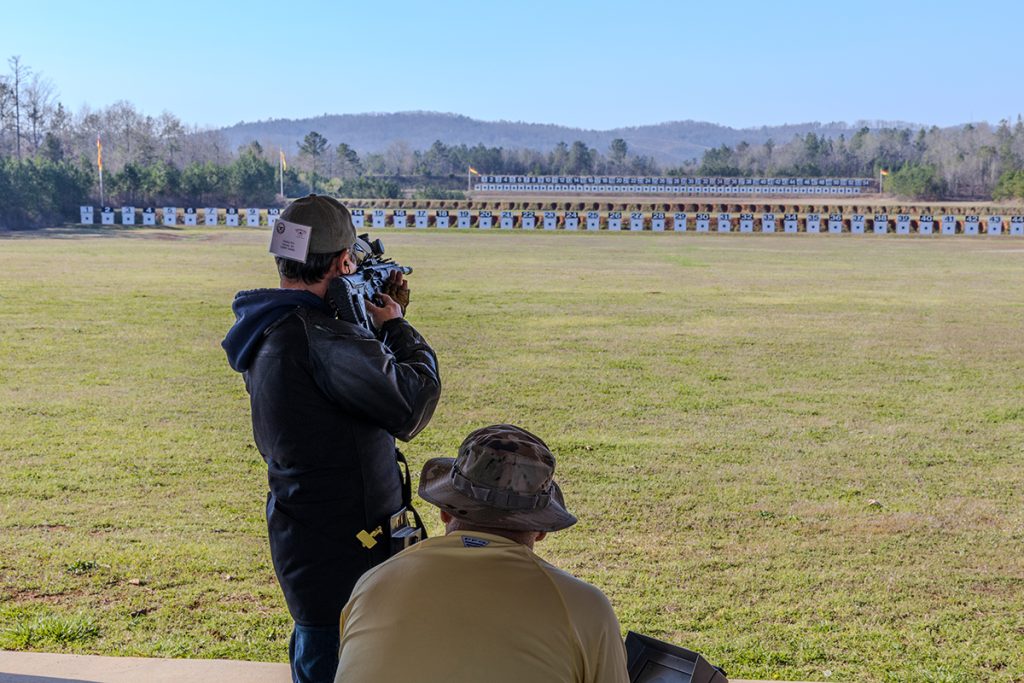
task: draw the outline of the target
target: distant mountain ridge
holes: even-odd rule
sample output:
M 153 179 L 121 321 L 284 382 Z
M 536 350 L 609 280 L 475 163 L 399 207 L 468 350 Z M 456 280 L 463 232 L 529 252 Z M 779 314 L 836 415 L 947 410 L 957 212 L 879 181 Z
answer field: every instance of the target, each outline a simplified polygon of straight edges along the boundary
M 522 148 L 548 151 L 560 142 L 582 141 L 591 147 L 606 152 L 612 139 L 621 138 L 627 142 L 631 154 L 648 156 L 663 164 L 680 163 L 689 159 L 699 159 L 705 150 L 725 144 L 731 146 L 743 141 L 759 145 L 771 139 L 778 144 L 808 133 L 833 138 L 845 133 L 847 137 L 864 125 L 874 128 L 881 125 L 917 128 L 916 124 L 896 122 L 876 122 L 852 125 L 840 122 L 822 124 L 817 122 L 742 129 L 690 120 L 607 130 L 591 130 L 556 125 L 503 121 L 482 121 L 458 114 L 431 112 L 399 112 L 331 115 L 300 119 L 280 119 L 252 122 L 242 122 L 220 130 L 234 148 L 255 141 L 295 153 L 303 137 L 312 130 L 324 135 L 332 147 L 344 142 L 359 152 L 382 152 L 395 142 L 405 142 L 411 149 L 426 149 L 436 140 L 452 145 Z

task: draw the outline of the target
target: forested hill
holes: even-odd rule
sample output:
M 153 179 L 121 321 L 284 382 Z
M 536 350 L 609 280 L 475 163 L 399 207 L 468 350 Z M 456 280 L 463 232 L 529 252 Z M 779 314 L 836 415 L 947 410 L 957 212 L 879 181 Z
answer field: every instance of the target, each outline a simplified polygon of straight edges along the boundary
M 795 136 L 810 133 L 829 138 L 844 134 L 848 137 L 857 129 L 844 123 L 812 123 L 745 129 L 737 129 L 705 122 L 683 121 L 599 131 L 553 125 L 502 121 L 494 122 L 482 121 L 455 114 L 428 112 L 374 113 L 373 114 L 329 115 L 304 119 L 283 119 L 236 124 L 221 131 L 234 149 L 253 141 L 295 152 L 305 135 L 312 131 L 320 133 L 333 145 L 344 142 L 359 152 L 383 152 L 392 144 L 404 142 L 412 149 L 426 149 L 437 139 L 448 145 L 486 146 L 513 149 L 522 148 L 547 151 L 560 142 L 571 143 L 578 140 L 597 150 L 606 151 L 612 139 L 621 138 L 626 141 L 632 154 L 648 156 L 661 164 L 672 164 L 700 158 L 705 150 L 722 145 L 734 146 L 739 143 L 762 144 L 770 139 L 776 143 L 785 143 Z

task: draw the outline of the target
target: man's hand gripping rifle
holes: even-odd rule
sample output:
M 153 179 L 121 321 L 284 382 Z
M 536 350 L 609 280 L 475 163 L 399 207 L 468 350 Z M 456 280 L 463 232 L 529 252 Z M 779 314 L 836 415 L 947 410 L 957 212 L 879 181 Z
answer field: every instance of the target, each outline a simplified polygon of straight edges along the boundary
M 353 274 L 340 276 L 329 283 L 328 298 L 335 309 L 340 319 L 361 325 L 373 332 L 374 328 L 365 306 L 366 299 L 379 303 L 378 295 L 382 292 L 386 293 L 395 271 L 404 275 L 412 273 L 413 268 L 399 265 L 384 257 L 384 247 L 380 239 L 370 240 L 368 234 L 359 236 L 353 248 L 358 270 Z M 401 303 L 404 312 L 406 301 Z

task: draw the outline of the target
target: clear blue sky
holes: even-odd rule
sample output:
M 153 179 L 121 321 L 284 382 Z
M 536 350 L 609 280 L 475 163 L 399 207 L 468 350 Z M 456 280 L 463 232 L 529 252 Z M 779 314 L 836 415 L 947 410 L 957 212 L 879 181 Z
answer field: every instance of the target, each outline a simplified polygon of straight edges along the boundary
M 556 0 L 417 2 L 280 2 L 211 0 L 160 2 L 3 1 L 0 58 L 20 54 L 25 64 L 49 78 L 67 108 L 102 107 L 124 98 L 149 115 L 168 110 L 191 124 L 218 126 L 269 118 L 300 118 L 322 114 L 426 110 L 454 112 L 485 120 L 516 120 L 602 129 L 685 119 L 703 120 L 739 127 L 815 121 L 897 120 L 942 125 L 1013 118 L 1024 111 L 1024 4 L 1018 1 L 760 2 L 713 0 L 702 2 L 560 2 Z

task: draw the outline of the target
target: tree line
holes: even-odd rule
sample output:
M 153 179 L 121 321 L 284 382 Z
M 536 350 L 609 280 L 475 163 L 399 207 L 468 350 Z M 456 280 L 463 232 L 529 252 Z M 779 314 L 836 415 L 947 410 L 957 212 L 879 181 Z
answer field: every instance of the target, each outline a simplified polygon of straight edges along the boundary
M 268 205 L 312 191 L 348 197 L 380 197 L 461 198 L 468 168 L 501 175 L 599 175 L 826 176 L 875 177 L 886 168 L 885 191 L 912 198 L 1024 199 L 1024 120 L 943 128 L 863 128 L 852 135 L 832 138 L 811 133 L 778 143 L 724 145 L 707 150 L 699 160 L 666 169 L 647 156 L 632 153 L 625 139 L 614 139 L 604 151 L 578 141 L 557 143 L 548 151 L 436 142 L 426 149 L 414 149 L 400 140 L 381 152 L 359 152 L 343 141 L 333 141 L 311 130 L 295 148 L 282 150 L 256 141 L 232 150 L 222 133 L 185 124 L 173 114 L 146 115 L 124 100 L 100 109 L 83 108 L 72 114 L 58 99 L 52 83 L 14 56 L 0 79 L 0 227 L 32 226 L 67 220 L 80 204 L 100 201 L 97 138 L 102 145 L 104 203 L 111 205 Z
M 312 187 L 331 186 L 331 180 L 340 180 L 338 194 L 347 197 L 397 197 L 405 190 L 417 191 L 426 198 L 452 198 L 450 194 L 465 186 L 466 176 L 470 168 L 489 173 L 520 175 L 598 175 L 607 174 L 650 175 L 661 170 L 648 156 L 630 154 L 625 140 L 614 139 L 605 154 L 579 141 L 557 144 L 547 152 L 529 149 L 507 149 L 482 145 L 448 145 L 437 139 L 427 150 L 414 150 L 401 140 L 392 144 L 384 152 L 361 155 L 344 142 L 333 147 L 320 132 L 310 131 L 299 146 L 299 160 L 306 172 L 304 179 Z
M 923 199 L 1024 199 L 1024 122 L 1019 115 L 1014 125 L 1005 119 L 994 127 L 985 123 L 949 128 L 885 128 L 877 130 L 862 128 L 848 139 L 843 134 L 832 140 L 811 133 L 781 144 L 770 141 L 757 145 L 742 143 L 708 150 L 694 167 L 674 170 L 679 173 L 731 176 L 838 177 L 879 177 L 879 171 L 886 170 L 883 190 L 904 197 Z

